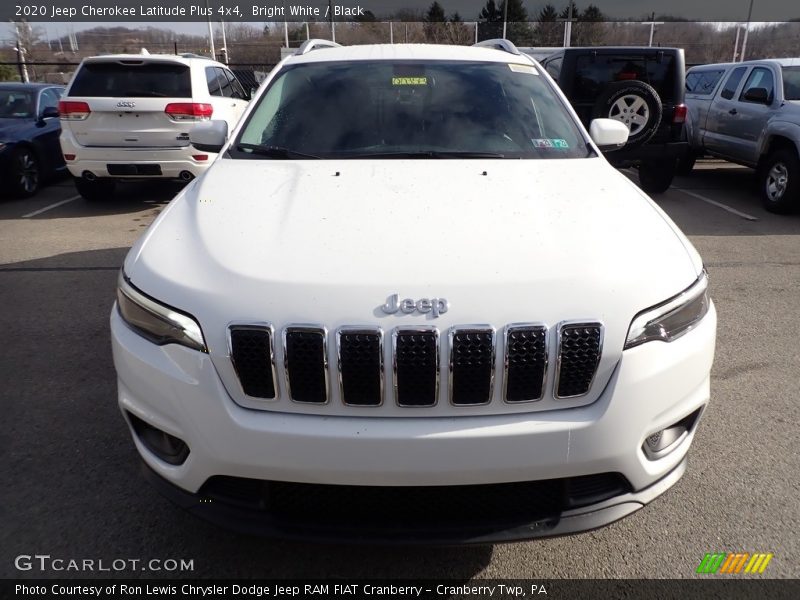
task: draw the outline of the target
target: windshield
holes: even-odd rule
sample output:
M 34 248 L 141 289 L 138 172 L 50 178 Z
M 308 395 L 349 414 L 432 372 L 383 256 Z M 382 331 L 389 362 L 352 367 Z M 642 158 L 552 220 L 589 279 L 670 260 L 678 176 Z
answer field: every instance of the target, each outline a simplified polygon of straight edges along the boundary
M 281 72 L 261 96 L 230 153 L 234 158 L 457 158 L 461 157 L 532 158 L 573 158 L 590 156 L 590 149 L 575 123 L 550 86 L 530 64 L 437 61 L 433 62 L 385 61 L 330 62 L 296 65 Z
M 786 100 L 800 100 L 800 67 L 782 67 L 784 90 L 784 96 Z
M 27 91 L 0 89 L 0 118 L 33 118 L 35 111 L 35 99 L 33 94 Z

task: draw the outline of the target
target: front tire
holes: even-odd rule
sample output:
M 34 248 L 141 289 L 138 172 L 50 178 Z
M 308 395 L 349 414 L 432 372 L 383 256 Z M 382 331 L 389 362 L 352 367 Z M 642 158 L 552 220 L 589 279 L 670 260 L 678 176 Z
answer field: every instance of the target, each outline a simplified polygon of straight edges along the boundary
M 79 194 L 88 201 L 93 202 L 97 202 L 110 199 L 114 192 L 116 185 L 115 181 L 106 179 L 96 179 L 92 181 L 81 177 L 74 177 L 74 183 Z
M 780 149 L 769 155 L 760 170 L 759 185 L 763 206 L 767 211 L 778 214 L 787 214 L 797 210 L 800 199 L 800 161 L 796 152 L 788 149 Z
M 645 161 L 640 164 L 638 171 L 638 175 L 641 189 L 650 194 L 659 194 L 665 192 L 670 186 L 674 178 L 676 172 L 677 164 L 677 160 L 656 162 Z
M 33 151 L 28 148 L 21 148 L 16 150 L 11 158 L 10 176 L 11 186 L 11 191 L 14 196 L 20 198 L 26 198 L 34 196 L 40 189 L 42 175 L 39 161 Z

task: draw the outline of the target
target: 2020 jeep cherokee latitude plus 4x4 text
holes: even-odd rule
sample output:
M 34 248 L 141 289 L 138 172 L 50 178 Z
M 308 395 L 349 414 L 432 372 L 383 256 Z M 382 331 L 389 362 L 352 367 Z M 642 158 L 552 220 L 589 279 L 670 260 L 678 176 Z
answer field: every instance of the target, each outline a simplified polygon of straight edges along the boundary
M 231 135 L 223 124 L 202 124 L 191 133 L 194 145 L 222 151 L 210 169 L 181 192 L 129 252 L 110 320 L 120 403 L 149 478 L 176 502 L 213 521 L 249 532 L 286 536 L 454 543 L 517 539 L 587 530 L 619 519 L 646 504 L 680 479 L 700 415 L 709 400 L 709 374 L 714 352 L 716 320 L 701 259 L 677 227 L 637 188 L 602 157 L 597 147 L 624 142 L 628 129 L 615 121 L 595 120 L 590 138 L 556 85 L 539 66 L 506 42 L 475 48 L 411 45 L 339 47 L 313 40 L 276 67 Z

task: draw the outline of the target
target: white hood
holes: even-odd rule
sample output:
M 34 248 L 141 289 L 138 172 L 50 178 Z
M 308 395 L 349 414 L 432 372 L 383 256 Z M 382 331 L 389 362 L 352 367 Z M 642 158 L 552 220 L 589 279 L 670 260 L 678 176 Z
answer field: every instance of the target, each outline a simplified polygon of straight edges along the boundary
M 325 324 L 330 331 L 343 324 L 380 325 L 386 332 L 397 325 L 434 324 L 442 330 L 453 324 L 491 324 L 499 330 L 507 323 L 538 321 L 553 326 L 565 319 L 600 319 L 606 326 L 604 357 L 607 375 L 619 357 L 630 320 L 639 311 L 675 295 L 693 283 L 699 272 L 696 254 L 668 220 L 627 178 L 597 158 L 550 160 L 453 160 L 295 161 L 222 159 L 174 200 L 128 255 L 125 268 L 134 285 L 157 299 L 192 314 L 200 321 L 212 354 L 225 355 L 225 327 L 232 321 L 271 322 L 278 328 L 290 322 Z M 451 310 L 435 319 L 429 314 L 384 314 L 379 307 L 395 292 L 401 298 L 447 298 Z

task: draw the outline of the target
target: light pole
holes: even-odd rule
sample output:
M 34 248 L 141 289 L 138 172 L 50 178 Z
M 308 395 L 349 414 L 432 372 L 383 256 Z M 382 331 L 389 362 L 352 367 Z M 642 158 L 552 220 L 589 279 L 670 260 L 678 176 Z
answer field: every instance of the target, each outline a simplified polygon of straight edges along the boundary
M 649 42 L 648 46 L 652 47 L 653 45 L 654 33 L 654 29 L 656 25 L 660 25 L 665 23 L 663 22 L 649 21 L 651 22 L 644 22 L 641 24 L 646 25 L 650 25 L 650 31 Z
M 216 56 L 213 36 L 213 32 L 210 14 L 211 13 L 208 0 L 206 0 L 206 10 L 208 29 L 210 49 L 211 58 L 216 61 Z
M 502 38 L 507 40 L 507 14 L 508 0 L 504 0 L 503 5 L 503 27 Z
M 569 0 L 568 15 L 567 19 L 561 18 L 555 19 L 559 22 L 564 22 L 565 27 L 564 32 L 564 38 L 563 47 L 570 47 L 571 43 L 571 28 L 572 22 L 578 20 L 573 18 L 573 9 L 574 5 L 572 1 L 573 0 Z
M 753 4 L 754 0 L 750 0 L 747 21 L 745 28 L 744 37 L 743 37 L 741 53 L 741 58 L 740 62 L 745 60 L 745 54 L 748 37 L 749 31 L 750 20 L 751 20 Z
M 741 29 L 742 30 L 746 28 L 745 24 L 740 23 L 736 25 L 736 33 L 734 49 L 733 55 L 732 62 L 737 62 L 737 58 L 739 54 L 739 41 Z

